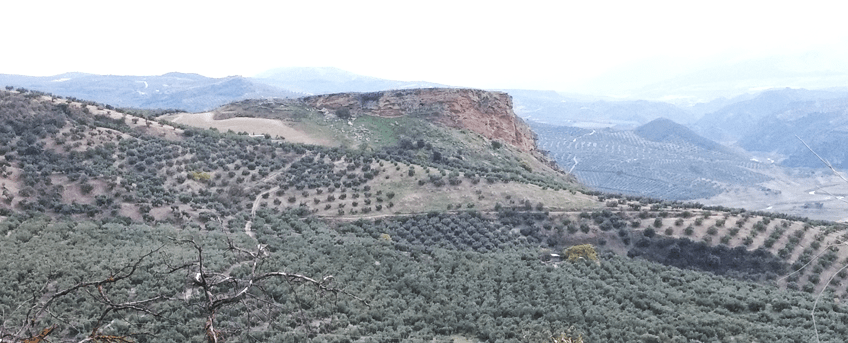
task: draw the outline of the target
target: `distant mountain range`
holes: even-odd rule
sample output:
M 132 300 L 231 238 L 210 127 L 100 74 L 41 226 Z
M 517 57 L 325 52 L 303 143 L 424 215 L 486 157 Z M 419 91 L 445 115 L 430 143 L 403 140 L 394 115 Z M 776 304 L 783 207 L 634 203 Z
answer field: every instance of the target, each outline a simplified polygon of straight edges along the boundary
M 848 169 L 848 120 L 848 97 L 833 99 L 821 99 L 798 103 L 783 111 L 777 111 L 769 115 L 761 117 L 751 128 L 744 137 L 740 139 L 737 145 L 749 151 L 773 152 L 786 158 L 780 164 L 790 167 L 801 167 L 816 168 L 824 166 L 820 160 L 807 149 L 798 139 L 802 139 L 819 155 L 836 167 L 842 169 Z
M 310 94 L 323 94 L 349 92 L 369 92 L 393 89 L 431 88 L 445 88 L 450 86 L 428 82 L 413 82 L 389 80 L 355 74 L 337 68 L 325 67 L 299 67 L 295 68 L 278 68 L 261 73 L 251 80 L 292 91 Z
M 695 131 L 704 136 L 721 142 L 732 143 L 743 139 L 758 130 L 758 122 L 764 118 L 772 117 L 778 114 L 797 110 L 803 108 L 807 109 L 823 101 L 848 97 L 848 92 L 816 91 L 812 90 L 787 88 L 785 89 L 764 91 L 755 97 L 730 104 L 704 116 L 692 125 Z
M 170 73 L 158 76 L 134 76 L 100 75 L 81 73 L 67 73 L 54 76 L 38 77 L 0 74 L 0 84 L 36 90 L 62 96 L 91 100 L 119 107 L 176 109 L 194 112 L 209 110 L 233 101 L 252 98 L 273 98 L 297 97 L 305 94 L 282 89 L 239 76 L 220 78 L 211 78 L 196 74 Z
M 748 151 L 774 153 L 783 166 L 817 168 L 824 166 L 795 136 L 802 138 L 820 155 L 839 168 L 848 168 L 848 152 L 843 148 L 848 146 L 848 92 L 818 91 L 799 89 L 783 89 L 766 91 L 753 98 L 731 104 L 704 116 L 692 125 L 694 131 L 708 138 L 740 147 Z

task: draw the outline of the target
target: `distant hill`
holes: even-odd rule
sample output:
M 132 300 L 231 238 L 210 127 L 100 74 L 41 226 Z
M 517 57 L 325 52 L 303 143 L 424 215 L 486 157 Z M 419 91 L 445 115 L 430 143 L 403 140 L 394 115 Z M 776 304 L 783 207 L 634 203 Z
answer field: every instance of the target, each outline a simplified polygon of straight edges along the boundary
M 848 92 L 799 89 L 785 89 L 765 91 L 749 99 L 731 99 L 729 104 L 705 115 L 691 126 L 695 132 L 707 138 L 736 146 L 745 150 L 769 153 L 784 166 L 793 167 L 820 168 L 822 164 L 795 136 L 801 137 L 818 153 L 837 167 L 842 168 L 848 167 L 848 156 L 842 147 L 848 146 L 848 120 L 845 115 L 848 111 Z
M 662 143 L 689 144 L 707 150 L 720 150 L 725 148 L 722 145 L 701 136 L 686 127 L 666 118 L 660 118 L 654 120 L 635 129 L 634 133 L 648 140 Z
M 580 181 L 593 188 L 606 192 L 645 196 L 662 199 L 685 200 L 708 198 L 723 193 L 729 186 L 738 185 L 748 186 L 767 181 L 770 177 L 760 172 L 771 166 L 751 161 L 730 151 L 719 144 L 699 136 L 682 126 L 666 119 L 657 119 L 633 131 L 606 129 L 586 129 L 564 126 L 553 126 L 530 122 L 531 127 L 538 135 L 540 148 L 549 151 L 549 156 L 556 160 L 562 169 L 574 174 Z
M 118 107 L 176 109 L 193 112 L 209 110 L 229 102 L 248 98 L 293 97 L 303 95 L 236 76 L 221 78 L 211 78 L 196 74 L 172 73 L 156 76 L 134 76 L 100 75 L 81 73 L 68 73 L 47 77 L 38 77 L 15 75 L 0 75 L 0 85 L 19 87 L 45 92 L 61 96 L 88 99 Z
M 335 68 L 281 68 L 265 72 L 254 78 L 235 76 L 220 78 L 211 78 L 196 74 L 172 73 L 157 76 L 101 75 L 82 73 L 68 73 L 46 77 L 0 74 L 0 86 L 20 87 L 63 96 L 91 100 L 117 107 L 176 109 L 192 112 L 207 111 L 233 101 L 261 98 L 292 98 L 307 95 L 349 92 L 367 92 L 384 90 L 444 87 L 448 86 L 427 82 L 412 82 L 388 80 L 359 75 Z
M 310 94 L 323 94 L 347 92 L 369 92 L 396 89 L 402 89 L 444 87 L 448 86 L 429 82 L 417 81 L 401 81 L 389 80 L 355 74 L 341 69 L 328 67 L 292 67 L 273 69 L 262 73 L 253 78 L 253 81 L 262 83 L 288 90 Z
M 784 110 L 762 118 L 739 140 L 738 145 L 746 150 L 772 152 L 785 157 L 781 164 L 788 167 L 820 168 L 824 166 L 821 161 L 804 146 L 795 136 L 801 137 L 817 153 L 831 163 L 835 167 L 842 169 L 848 168 L 848 132 L 848 97 L 836 99 L 820 100 L 812 102 L 796 103 Z

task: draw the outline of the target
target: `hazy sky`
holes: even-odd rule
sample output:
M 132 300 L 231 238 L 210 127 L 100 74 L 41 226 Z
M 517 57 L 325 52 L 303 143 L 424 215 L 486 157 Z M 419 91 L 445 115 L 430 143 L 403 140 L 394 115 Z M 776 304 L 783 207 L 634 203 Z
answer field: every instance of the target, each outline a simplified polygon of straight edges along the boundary
M 331 66 L 366 75 L 399 80 L 421 80 L 469 87 L 574 90 L 591 79 L 649 64 L 649 72 L 673 74 L 713 63 L 722 63 L 774 55 L 824 54 L 826 60 L 844 61 L 848 45 L 848 32 L 843 9 L 837 1 L 814 2 L 746 1 L 644 1 L 424 1 L 414 5 L 397 1 L 279 1 L 225 1 L 129 1 L 17 1 L 4 3 L 0 9 L 0 19 L 5 29 L 0 57 L 0 74 L 51 75 L 73 71 L 103 74 L 156 75 L 174 71 L 199 73 L 206 76 L 251 75 L 276 67 Z

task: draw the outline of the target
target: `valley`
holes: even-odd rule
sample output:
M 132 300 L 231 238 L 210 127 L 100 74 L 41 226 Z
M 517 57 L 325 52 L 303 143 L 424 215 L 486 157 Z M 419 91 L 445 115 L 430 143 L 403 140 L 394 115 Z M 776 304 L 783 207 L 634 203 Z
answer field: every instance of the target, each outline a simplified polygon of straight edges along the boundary
M 785 89 L 767 91 L 755 96 L 747 95 L 697 109 L 697 121 L 686 120 L 693 129 L 669 121 L 655 120 L 631 129 L 626 127 L 587 129 L 570 126 L 558 126 L 535 122 L 529 114 L 529 122 L 539 134 L 539 145 L 566 170 L 571 170 L 581 181 L 597 189 L 609 192 L 669 199 L 695 201 L 703 204 L 733 206 L 755 211 L 771 211 L 825 220 L 846 221 L 845 182 L 834 175 L 798 138 L 802 137 L 824 159 L 841 169 L 846 141 L 844 135 L 845 93 Z M 655 111 L 631 107 L 633 113 L 645 112 L 646 116 Z M 594 120 L 610 120 L 612 114 Z M 724 145 L 705 137 L 723 141 Z
M 140 342 L 203 341 L 210 335 L 240 341 L 538 341 L 559 333 L 591 341 L 798 340 L 816 334 L 831 342 L 845 335 L 848 251 L 842 249 L 848 235 L 844 224 L 822 220 L 841 211 L 839 198 L 847 190 L 832 175 L 814 170 L 788 171 L 708 140 L 671 121 L 656 118 L 631 130 L 555 126 L 520 120 L 507 93 L 440 88 L 337 94 L 290 99 L 245 99 L 202 112 L 125 111 L 107 105 L 18 88 L 0 92 L 3 200 L 0 204 L 0 257 L 11 266 L 0 273 L 4 339 L 22 341 L 45 332 L 62 341 L 124 336 Z M 30 306 L 64 316 L 33 316 L 21 308 L 33 292 L 56 302 L 35 300 Z M 106 299 L 145 305 L 122 310 Z M 204 305 L 203 291 L 222 302 Z M 817 313 L 817 330 L 810 329 L 811 311 Z M 95 320 L 102 312 L 114 325 Z M 100 301 L 87 295 L 103 291 Z

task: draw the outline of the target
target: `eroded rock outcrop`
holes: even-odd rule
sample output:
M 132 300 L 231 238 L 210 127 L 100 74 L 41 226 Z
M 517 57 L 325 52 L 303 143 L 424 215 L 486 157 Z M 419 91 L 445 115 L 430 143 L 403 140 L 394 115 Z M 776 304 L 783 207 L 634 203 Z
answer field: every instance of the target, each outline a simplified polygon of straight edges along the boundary
M 320 109 L 326 109 L 333 112 L 345 108 L 354 116 L 367 115 L 385 117 L 393 117 L 409 115 L 426 117 L 450 127 L 467 129 L 494 140 L 499 140 L 527 152 L 536 151 L 535 134 L 513 111 L 512 97 L 506 93 L 471 89 L 426 88 L 426 89 L 395 90 L 366 93 L 343 93 L 312 96 L 299 99 L 308 105 Z

